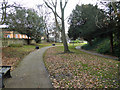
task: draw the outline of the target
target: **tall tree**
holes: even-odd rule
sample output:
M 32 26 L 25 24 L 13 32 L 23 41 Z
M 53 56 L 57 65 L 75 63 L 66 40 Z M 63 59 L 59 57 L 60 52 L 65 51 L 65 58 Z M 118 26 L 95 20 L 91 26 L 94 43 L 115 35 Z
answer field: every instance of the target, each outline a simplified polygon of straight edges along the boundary
M 0 16 L 2 16 L 1 20 L 1 24 L 4 24 L 6 20 L 7 12 L 7 8 L 8 2 L 7 2 L 4 0 L 3 1 L 1 6 L 3 7 L 1 7 L 2 13 L 1 11 L 2 15 Z
M 57 23 L 53 22 L 51 30 L 53 31 L 54 37 L 54 42 L 58 42 L 61 41 L 61 29 L 58 29 L 56 29 L 56 24 Z M 60 27 L 61 28 L 61 25 L 60 20 L 58 23 Z
M 49 8 L 51 9 L 54 15 L 56 24 L 56 28 L 59 29 L 60 29 L 59 25 L 58 24 L 57 17 L 59 17 L 61 19 L 62 27 L 61 29 L 62 39 L 64 47 L 64 53 L 70 52 L 68 46 L 65 33 L 65 28 L 64 15 L 64 11 L 68 2 L 68 0 L 65 0 L 65 4 L 63 6 L 63 2 L 64 1 L 60 0 L 59 4 L 60 3 L 61 17 L 58 15 L 57 10 L 57 0 L 55 0 L 55 2 L 52 1 L 54 0 L 51 0 L 51 4 L 48 0 L 46 1 L 44 0 L 45 3 L 48 7 Z
M 112 2 L 112 6 L 114 11 L 115 21 L 115 27 L 114 40 L 115 45 L 113 46 L 115 47 L 117 51 L 116 50 L 117 54 L 117 55 L 119 58 L 120 60 L 120 1 L 116 2 Z
M 98 6 L 94 6 L 90 4 L 86 5 L 81 5 L 83 6 L 76 5 L 75 11 L 74 9 L 72 12 L 72 13 L 69 18 L 69 21 L 68 21 L 70 25 L 69 30 L 69 34 L 68 32 L 69 37 L 73 37 L 71 38 L 76 39 L 79 37 L 80 37 L 88 41 L 90 45 L 92 45 L 92 41 L 97 35 L 98 30 L 97 32 L 98 25 L 96 21 L 96 18 L 100 17 L 101 16 L 102 16 L 100 12 L 102 11 L 96 7 Z
M 15 3 L 11 4 L 8 3 L 8 0 L 2 0 L 2 2 L 0 4 L 0 18 L 1 16 L 0 20 L 0 24 L 5 24 L 6 23 L 6 19 L 8 14 L 8 12 L 14 12 L 15 10 L 15 8 L 21 8 L 21 6 Z
M 39 10 L 39 15 L 42 16 L 43 16 L 44 26 L 44 31 L 45 37 L 47 42 L 50 42 L 49 37 L 49 31 L 51 27 L 51 22 L 49 22 L 50 20 L 50 15 L 51 11 L 50 13 L 48 9 L 47 7 L 47 5 L 46 7 L 43 3 L 42 5 L 39 5 L 37 6 Z
M 112 54 L 113 52 L 113 32 L 114 28 L 113 30 L 114 23 L 113 14 L 112 16 L 113 9 L 111 1 L 109 4 L 108 2 L 108 14 L 107 12 L 109 20 L 108 24 L 108 28 L 106 29 L 109 29 L 109 34 L 110 42 L 111 50 L 110 50 Z
M 119 25 L 118 26 L 120 17 L 119 14 L 120 16 L 119 12 L 120 8 L 119 10 L 120 6 L 120 2 L 111 2 L 105 3 L 107 2 L 101 2 L 103 6 L 104 5 L 106 8 L 105 12 L 106 14 L 106 18 L 105 16 L 106 19 L 105 20 L 107 24 L 108 25 L 104 25 L 105 28 L 106 26 L 106 31 L 108 32 L 104 33 L 108 35 L 106 36 L 109 36 L 110 40 L 110 44 L 111 50 L 110 49 L 111 53 L 114 53 L 114 42 L 117 40 L 114 40 L 117 35 L 118 37 L 116 38 L 119 38 L 119 34 L 120 36 L 119 31 L 117 28 Z
M 28 44 L 30 44 L 29 39 L 30 39 L 29 37 L 31 37 L 33 39 L 37 40 L 40 34 L 43 29 L 42 30 L 43 26 L 42 17 L 40 17 L 38 16 L 36 11 L 32 9 L 27 9 L 27 11 L 24 7 L 24 9 L 16 9 L 16 12 L 14 13 L 9 14 L 7 18 L 7 25 L 9 25 L 9 28 L 12 30 L 20 32 L 18 33 L 26 34 L 28 36 L 28 40 Z

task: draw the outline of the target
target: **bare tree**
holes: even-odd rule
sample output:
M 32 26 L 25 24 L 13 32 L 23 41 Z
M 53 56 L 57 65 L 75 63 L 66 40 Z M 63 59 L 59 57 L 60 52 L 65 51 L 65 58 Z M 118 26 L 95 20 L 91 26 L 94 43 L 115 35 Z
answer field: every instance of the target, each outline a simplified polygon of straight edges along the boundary
M 13 4 L 9 4 L 8 1 L 9 0 L 2 0 L 4 1 L 0 2 L 0 15 L 1 19 L 0 20 L 0 24 L 5 24 L 6 22 L 6 20 L 8 12 L 14 12 L 15 10 L 15 8 L 21 8 L 21 5 L 19 5 L 14 2 Z M 9 11 L 8 9 L 9 7 Z
M 5 23 L 7 15 L 7 8 L 10 8 L 10 5 L 7 4 L 9 3 L 5 0 L 4 0 L 1 2 L 1 6 L 0 9 L 1 13 L 0 14 L 1 14 L 1 18 L 0 23 L 3 24 Z
M 50 25 L 48 21 L 49 21 L 50 13 L 52 12 L 48 12 L 48 8 L 43 4 L 41 5 L 37 5 L 37 8 L 38 6 L 40 16 L 42 16 L 44 21 L 44 27 L 45 37 L 48 43 L 49 41 L 50 43 L 49 36 L 49 31 Z
M 51 3 L 49 0 L 45 1 L 45 0 L 44 1 L 47 6 L 47 7 L 51 9 L 53 13 L 55 18 L 56 28 L 56 29 L 60 29 L 61 31 L 63 44 L 64 46 L 64 53 L 66 53 L 70 52 L 68 46 L 65 33 L 65 26 L 64 15 L 64 11 L 66 6 L 68 2 L 68 0 L 65 0 L 65 2 L 64 6 L 62 0 L 60 0 L 59 4 L 60 3 L 61 14 L 61 18 L 58 14 L 57 11 L 57 0 L 55 0 L 55 2 L 52 1 L 54 0 L 51 0 Z M 61 29 L 58 23 L 57 18 L 58 17 L 59 17 L 61 21 L 62 25 L 62 27 Z

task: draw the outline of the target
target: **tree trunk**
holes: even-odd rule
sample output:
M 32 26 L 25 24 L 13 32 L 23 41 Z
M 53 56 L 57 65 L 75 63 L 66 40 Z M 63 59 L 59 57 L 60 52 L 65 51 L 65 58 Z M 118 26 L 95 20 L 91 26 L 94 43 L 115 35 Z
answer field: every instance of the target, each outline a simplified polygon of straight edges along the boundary
M 53 1 L 51 0 L 52 3 L 53 5 L 52 6 L 53 6 L 53 8 L 47 3 L 47 1 L 44 1 L 46 5 L 48 6 L 48 8 L 50 8 L 54 14 L 55 16 L 55 19 L 57 21 L 57 17 L 59 17 L 61 19 L 61 22 L 62 22 L 62 29 L 61 29 L 61 34 L 62 34 L 63 45 L 64 45 L 64 51 L 65 53 L 70 52 L 68 48 L 68 44 L 67 44 L 66 35 L 65 35 L 64 10 L 66 6 L 68 1 L 67 0 L 65 0 L 65 4 L 63 8 L 62 0 L 60 0 L 60 8 L 61 8 L 61 17 L 59 16 L 56 11 L 56 6 L 57 6 L 57 0 L 56 1 L 54 5 Z M 56 25 L 59 30 L 61 28 L 58 26 L 58 23 L 56 22 Z M 53 9 L 53 8 L 55 8 Z M 54 9 L 55 9 L 55 10 Z
M 87 40 L 90 46 L 92 46 L 92 42 L 89 38 L 89 40 Z
M 49 33 L 47 28 L 46 28 L 45 33 L 46 37 L 46 41 L 49 42 L 50 42 L 49 37 Z M 46 27 L 46 23 L 45 26 Z
M 28 35 L 28 37 L 27 44 L 30 45 L 30 39 Z
M 110 35 L 110 52 L 113 53 L 113 32 L 111 30 Z M 110 1 L 110 13 L 109 11 L 110 17 L 110 26 L 112 26 L 113 17 L 111 16 L 112 14 L 112 3 Z
M 64 30 L 62 30 L 62 34 L 61 32 L 62 36 L 62 37 L 64 48 L 64 53 L 70 52 L 68 48 L 68 46 L 65 34 Z
M 7 7 L 6 9 L 7 4 L 5 2 L 5 7 L 4 18 L 4 23 L 6 23 L 6 11 Z
M 6 23 L 6 16 L 7 4 L 5 1 L 6 0 L 3 0 L 2 7 L 2 16 L 1 20 L 2 24 Z
M 71 51 L 69 50 L 67 42 L 65 33 L 65 29 L 64 16 L 64 9 L 61 10 L 62 16 L 62 20 L 61 18 L 62 26 L 62 31 L 61 35 L 62 33 L 62 37 L 64 48 L 64 53 L 67 53 Z
M 57 18 L 57 16 L 54 12 L 55 21 L 56 25 L 56 31 L 54 31 L 55 37 L 55 42 L 57 42 L 56 33 L 59 29 Z M 55 7 L 55 11 L 56 13 L 56 9 Z
M 118 65 L 118 77 L 119 89 L 120 87 L 120 57 L 118 57 L 119 64 Z
M 47 36 L 47 42 L 51 42 L 49 40 L 49 34 L 45 35 Z
M 114 52 L 113 47 L 113 35 L 114 34 L 110 33 L 110 52 L 113 53 Z

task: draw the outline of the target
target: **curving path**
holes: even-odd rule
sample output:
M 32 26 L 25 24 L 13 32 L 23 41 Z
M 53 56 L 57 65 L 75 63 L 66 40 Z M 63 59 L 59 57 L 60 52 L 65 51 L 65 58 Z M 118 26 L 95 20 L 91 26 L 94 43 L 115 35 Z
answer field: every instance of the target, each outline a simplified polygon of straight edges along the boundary
M 84 52 L 94 55 L 106 58 L 111 59 L 118 60 L 118 58 L 113 56 L 105 55 L 97 53 L 90 51 L 86 51 L 88 50 L 81 49 L 81 46 L 76 46 L 78 47 L 74 47 L 77 49 Z
M 51 47 L 45 47 L 43 48 L 42 48 L 31 53 L 24 58 L 15 70 L 11 72 L 12 78 L 6 79 L 5 82 L 5 88 L 52 88 L 52 84 L 49 78 L 49 75 L 44 65 L 43 59 L 43 55 L 46 49 L 47 51 L 47 49 Z

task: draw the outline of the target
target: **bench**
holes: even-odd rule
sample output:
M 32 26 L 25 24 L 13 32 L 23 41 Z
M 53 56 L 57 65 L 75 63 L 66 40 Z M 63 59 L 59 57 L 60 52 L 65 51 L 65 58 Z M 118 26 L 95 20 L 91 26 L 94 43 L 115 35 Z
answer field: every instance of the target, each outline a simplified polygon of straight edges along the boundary
M 5 87 L 4 82 L 4 78 L 11 78 L 11 76 L 10 72 L 11 66 L 0 66 L 0 88 L 4 88 Z

